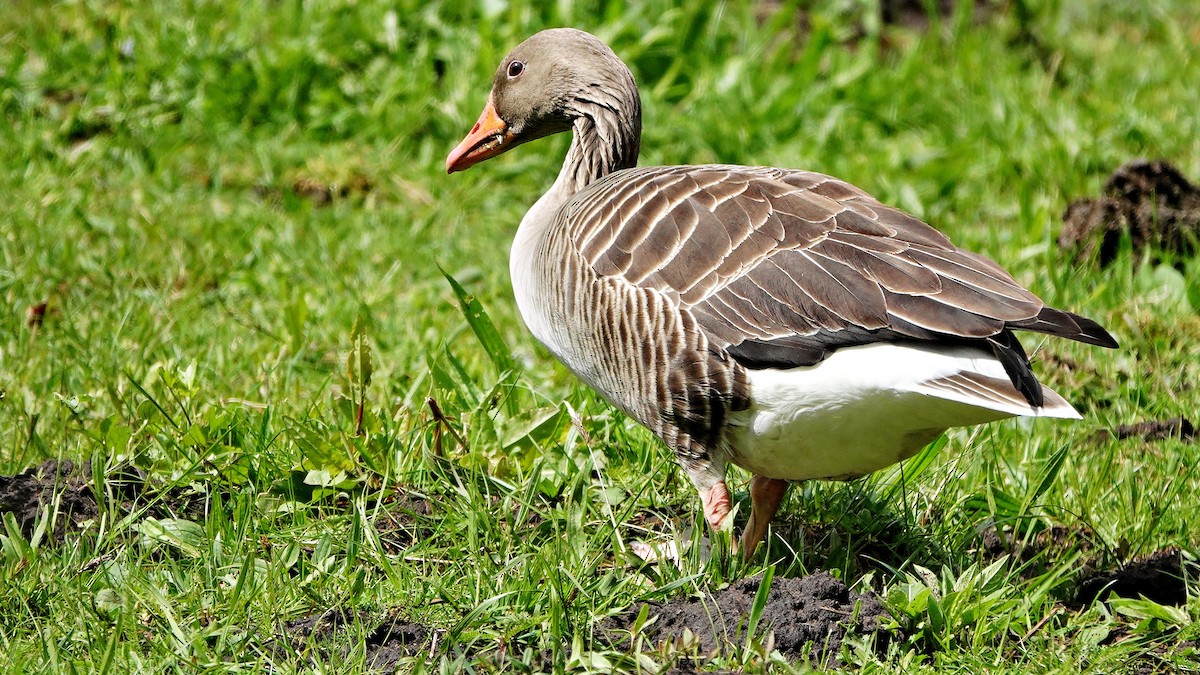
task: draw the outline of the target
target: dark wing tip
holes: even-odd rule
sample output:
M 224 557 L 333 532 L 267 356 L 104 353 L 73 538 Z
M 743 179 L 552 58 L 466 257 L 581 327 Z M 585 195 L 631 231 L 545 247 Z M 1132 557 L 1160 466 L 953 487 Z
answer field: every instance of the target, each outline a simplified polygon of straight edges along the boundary
M 1010 330 L 1005 329 L 996 335 L 985 339 L 1000 362 L 1016 389 L 1034 409 L 1041 408 L 1044 404 L 1044 397 L 1041 385 L 1033 373 L 1027 356 L 1021 344 Z
M 1081 329 L 1079 340 L 1086 343 L 1110 349 L 1115 349 L 1119 347 L 1117 340 L 1101 326 L 1096 322 L 1088 318 L 1076 315 L 1074 318 L 1079 325 Z
M 1035 318 L 1008 323 L 1007 327 L 1048 334 L 1106 348 L 1114 349 L 1119 346 L 1114 337 L 1095 321 L 1073 313 L 1045 306 Z

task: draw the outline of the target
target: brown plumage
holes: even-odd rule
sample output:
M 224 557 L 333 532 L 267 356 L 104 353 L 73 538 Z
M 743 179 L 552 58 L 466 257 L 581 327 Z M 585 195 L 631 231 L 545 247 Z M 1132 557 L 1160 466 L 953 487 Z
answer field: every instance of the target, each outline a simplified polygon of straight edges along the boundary
M 731 507 L 723 475 L 728 461 L 751 469 L 753 511 L 742 540 L 747 556 L 753 552 L 790 480 L 859 476 L 905 458 L 948 427 L 1017 415 L 1078 416 L 1068 403 L 1039 383 L 1013 330 L 1035 331 L 1111 348 L 1117 344 L 1098 323 L 1045 305 L 993 261 L 957 247 L 931 226 L 835 178 L 812 172 L 776 168 L 714 165 L 635 168 L 642 128 L 637 88 L 628 70 L 606 45 L 580 30 L 554 29 L 537 34 L 512 51 L 497 71 L 488 105 L 473 130 L 446 160 L 448 171 L 461 170 L 534 138 L 572 129 L 573 142 L 557 181 L 523 218 L 512 248 L 511 268 L 519 309 L 535 336 L 580 377 L 657 434 L 675 452 L 700 492 L 710 524 L 719 528 Z

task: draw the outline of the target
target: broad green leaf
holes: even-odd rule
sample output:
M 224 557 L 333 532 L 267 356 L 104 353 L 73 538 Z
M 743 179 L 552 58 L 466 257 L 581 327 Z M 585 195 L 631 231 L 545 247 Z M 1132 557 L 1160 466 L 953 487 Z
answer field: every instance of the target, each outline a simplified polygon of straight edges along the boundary
M 443 275 L 451 286 L 459 302 L 461 312 L 487 354 L 499 371 L 504 372 L 513 369 L 515 365 L 509 350 L 495 326 L 475 296 L 470 294 L 450 275 L 445 270 L 441 270 Z
M 551 445 L 561 440 L 570 423 L 570 417 L 564 405 L 553 407 L 546 407 L 522 413 L 517 417 L 504 422 L 504 432 L 501 444 L 507 452 L 521 452 Z
M 160 519 L 148 518 L 134 526 L 141 536 L 143 544 L 164 544 L 178 551 L 188 557 L 197 558 L 201 556 L 205 546 L 205 534 L 203 526 L 190 520 L 180 519 Z
M 1140 619 L 1158 619 L 1175 626 L 1184 626 L 1190 624 L 1190 617 L 1185 608 L 1162 605 L 1145 598 L 1136 599 L 1115 597 L 1107 601 L 1115 612 L 1131 618 Z

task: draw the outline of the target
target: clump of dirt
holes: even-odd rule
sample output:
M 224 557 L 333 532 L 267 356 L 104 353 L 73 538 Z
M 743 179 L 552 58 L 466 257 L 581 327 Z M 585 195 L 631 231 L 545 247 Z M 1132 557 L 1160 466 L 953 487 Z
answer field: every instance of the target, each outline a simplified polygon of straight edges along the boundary
M 303 176 L 295 180 L 292 185 L 292 189 L 295 194 L 310 199 L 315 205 L 326 205 L 339 198 L 344 198 L 356 195 L 365 195 L 374 189 L 372 182 L 364 175 L 357 173 L 353 173 L 342 183 L 329 183 L 310 176 Z
M 328 206 L 337 200 L 365 196 L 375 189 L 374 183 L 364 175 L 354 172 L 346 178 L 344 182 L 329 182 L 307 175 L 298 177 L 285 188 L 270 184 L 255 184 L 252 191 L 260 198 L 271 203 L 279 203 L 287 196 L 306 199 L 317 207 Z
M 927 30 L 931 21 L 931 5 L 937 17 L 944 19 L 952 17 L 960 3 L 956 0 L 936 0 L 931 3 L 926 0 L 882 0 L 879 5 L 881 19 L 884 24 L 898 25 L 921 30 Z M 993 8 L 988 0 L 975 0 L 972 4 L 972 16 L 977 22 L 982 21 Z
M 1008 527 L 998 527 L 994 524 L 990 524 L 979 532 L 978 549 L 987 559 L 994 560 L 1006 554 L 1023 563 L 1028 563 L 1041 556 L 1051 560 L 1070 550 L 1078 550 L 1086 553 L 1100 548 L 1096 535 L 1088 529 L 1080 527 L 1070 528 L 1060 525 L 1053 525 L 1027 535 Z M 1029 570 L 1030 574 L 1035 574 L 1037 570 Z
M 1124 440 L 1130 438 L 1139 438 L 1145 441 L 1153 441 L 1173 439 L 1189 440 L 1196 437 L 1196 429 L 1192 422 L 1184 417 L 1179 417 L 1160 420 L 1148 420 L 1136 423 L 1118 426 L 1110 432 L 1106 430 L 1097 431 L 1096 436 L 1101 440 L 1114 436 L 1119 440 Z
M 1061 248 L 1074 252 L 1078 260 L 1095 260 L 1102 266 L 1108 265 L 1116 258 L 1122 237 L 1127 231 L 1131 239 L 1136 261 L 1144 249 L 1184 257 L 1195 256 L 1200 238 L 1200 189 L 1189 182 L 1177 168 L 1163 160 L 1134 160 L 1117 169 L 1106 182 L 1101 196 L 1093 199 L 1079 199 L 1069 205 L 1063 215 L 1064 225 L 1057 240 Z
M 397 554 L 422 539 L 432 536 L 436 520 L 433 516 L 435 502 L 426 497 L 412 493 L 398 491 L 384 499 L 389 508 L 382 511 L 374 523 L 375 528 L 386 551 L 391 554 Z
M 356 619 L 361 620 L 370 618 L 365 612 L 357 612 L 341 609 L 333 609 L 326 611 L 307 615 L 290 620 L 284 625 L 284 632 L 288 635 L 293 646 L 300 647 L 307 641 L 311 639 L 329 639 L 353 623 Z
M 1087 528 L 1056 525 L 1044 529 L 1031 536 L 1019 536 L 1007 529 L 999 529 L 992 525 L 980 531 L 978 549 L 988 560 L 1008 555 L 1020 563 L 1032 563 L 1020 573 L 1023 578 L 1035 577 L 1043 571 L 1037 564 L 1038 557 L 1049 565 L 1073 550 L 1084 554 L 1078 579 L 1066 591 L 1063 604 L 1073 609 L 1080 609 L 1112 595 L 1127 598 L 1145 597 L 1163 605 L 1180 605 L 1187 601 L 1186 579 L 1200 576 L 1200 564 L 1186 559 L 1179 547 L 1169 547 L 1122 564 L 1113 564 L 1114 554 L 1104 552 L 1104 546 L 1094 532 Z
M 673 666 L 664 672 L 664 675 L 740 675 L 740 672 L 727 670 L 702 670 L 702 665 L 695 665 L 690 662 L 685 662 Z
M 45 543 L 59 544 L 66 534 L 78 530 L 100 514 L 101 507 L 93 481 L 91 461 L 78 463 L 68 460 L 48 460 L 15 475 L 0 477 L 0 514 L 10 512 L 14 514 L 25 536 L 30 536 L 47 506 L 55 510 L 52 514 L 53 529 L 47 531 Z M 206 496 L 188 485 L 155 492 L 150 486 L 145 473 L 136 467 L 124 466 L 106 471 L 99 494 L 102 499 L 113 498 L 115 507 L 123 513 L 129 513 L 150 502 L 150 507 L 144 515 L 178 517 L 202 520 L 205 515 Z
M 10 512 L 14 514 L 23 534 L 27 537 L 33 533 L 38 519 L 47 505 L 58 510 L 53 531 L 48 533 L 52 540 L 60 539 L 68 530 L 76 528 L 83 522 L 95 518 L 99 513 L 98 503 L 86 481 L 90 464 L 77 465 L 70 461 L 49 460 L 38 466 L 29 468 L 15 476 L 0 476 L 0 513 Z
M 877 597 L 870 593 L 860 595 L 825 571 L 804 577 L 773 579 L 760 620 L 760 630 L 774 634 L 774 648 L 789 659 L 806 661 L 818 667 L 832 667 L 838 664 L 841 645 L 848 633 L 873 639 L 877 650 L 884 651 L 890 641 L 899 638 L 884 627 L 888 613 Z M 744 641 L 744 630 L 762 579 L 756 577 L 739 580 L 725 589 L 699 599 L 688 597 L 668 601 L 647 603 L 649 616 L 658 618 L 641 629 L 641 635 L 654 644 L 682 640 L 686 630 L 697 637 L 701 654 L 717 655 Z M 636 605 L 600 622 L 600 637 L 619 647 L 628 648 L 630 644 L 629 629 L 645 605 Z
M 49 460 L 15 475 L 0 477 L 0 514 L 13 512 L 25 537 L 31 536 L 46 506 L 56 509 L 53 515 L 54 528 L 46 533 L 46 543 L 59 543 L 63 537 L 99 515 L 100 506 L 94 491 L 91 461 L 81 462 Z M 124 514 L 147 505 L 146 516 L 181 518 L 202 521 L 206 516 L 207 494 L 190 486 L 161 489 L 152 485 L 143 471 L 131 466 L 107 470 L 99 493 L 102 498 L 112 497 L 116 499 L 114 507 Z M 384 498 L 390 508 L 383 510 L 375 525 L 389 553 L 398 553 L 420 539 L 430 536 L 434 530 L 437 502 L 420 495 L 397 490 Z
M 405 620 L 390 614 L 363 637 L 366 669 L 375 672 L 394 672 L 403 660 L 426 652 L 435 631 L 426 626 Z M 331 644 L 347 633 L 347 629 L 357 621 L 365 625 L 371 625 L 370 614 L 363 612 L 336 609 L 293 619 L 285 625 L 284 632 L 293 649 L 300 650 L 308 644 L 315 644 L 326 657 L 335 653 L 344 658 L 352 648 L 348 645 L 331 649 Z M 274 649 L 277 657 L 282 656 L 285 648 L 277 643 Z
M 1185 559 L 1181 549 L 1170 547 L 1136 559 L 1113 570 L 1095 570 L 1085 571 L 1078 585 L 1076 595 L 1068 605 L 1074 607 L 1084 607 L 1113 595 L 1125 598 L 1137 598 L 1141 596 L 1162 605 L 1183 605 L 1187 599 L 1186 578 L 1195 578 L 1200 571 L 1200 565 Z
M 1181 640 L 1177 642 L 1153 645 L 1148 651 L 1136 656 L 1127 663 L 1125 672 L 1131 675 L 1177 675 L 1180 671 L 1180 660 L 1184 663 L 1197 663 L 1200 656 L 1200 643 L 1196 640 Z

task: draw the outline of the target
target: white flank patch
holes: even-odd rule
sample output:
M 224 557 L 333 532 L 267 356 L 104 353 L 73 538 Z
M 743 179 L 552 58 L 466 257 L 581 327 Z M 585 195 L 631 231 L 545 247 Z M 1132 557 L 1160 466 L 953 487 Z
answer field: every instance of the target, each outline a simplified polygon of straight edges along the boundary
M 989 352 L 972 347 L 936 348 L 881 343 L 839 350 L 817 365 L 786 370 L 749 370 L 753 406 L 730 420 L 729 439 L 736 464 L 762 476 L 791 480 L 852 478 L 870 473 L 910 457 L 948 428 L 979 424 L 1013 416 L 1080 417 L 1066 401 L 1046 388 L 1046 407 L 1034 411 L 1013 388 L 1000 362 Z M 984 395 L 938 385 L 935 381 L 966 373 L 997 380 L 1007 390 Z

